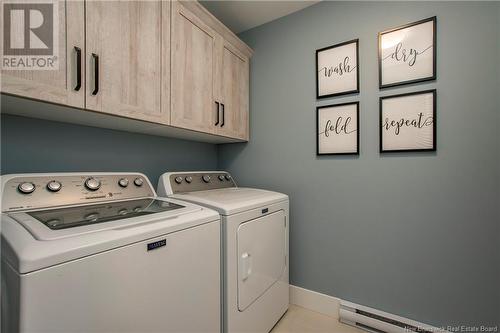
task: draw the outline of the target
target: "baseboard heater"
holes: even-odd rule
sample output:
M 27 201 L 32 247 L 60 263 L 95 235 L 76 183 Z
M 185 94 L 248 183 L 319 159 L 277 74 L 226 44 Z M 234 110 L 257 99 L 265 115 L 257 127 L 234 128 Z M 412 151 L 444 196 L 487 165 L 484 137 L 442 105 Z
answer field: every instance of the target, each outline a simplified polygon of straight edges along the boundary
M 374 309 L 347 301 L 341 300 L 339 314 L 339 318 L 342 323 L 356 327 L 372 333 L 400 333 L 404 332 L 409 333 L 413 332 L 426 333 L 446 332 L 448 331 L 418 322 L 412 320 L 387 313 Z

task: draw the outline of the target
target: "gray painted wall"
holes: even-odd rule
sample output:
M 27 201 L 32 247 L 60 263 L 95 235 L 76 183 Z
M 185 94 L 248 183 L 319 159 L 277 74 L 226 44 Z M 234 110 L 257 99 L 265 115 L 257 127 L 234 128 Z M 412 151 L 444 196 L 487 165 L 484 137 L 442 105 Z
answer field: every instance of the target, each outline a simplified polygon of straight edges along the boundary
M 201 169 L 215 169 L 217 165 L 217 145 L 200 143 L 119 131 L 54 122 L 8 115 L 1 115 L 1 174 L 31 172 L 109 171 L 133 171 L 145 173 L 156 186 L 159 176 L 166 171 Z
M 332 295 L 436 325 L 461 324 L 500 324 L 500 250 L 499 210 L 500 190 L 500 93 L 500 5 L 479 3 L 336 3 L 326 2 L 247 32 L 242 36 L 256 51 L 252 61 L 251 84 L 251 143 L 217 146 L 166 138 L 3 115 L 1 137 L 1 173 L 84 171 L 140 171 L 149 176 L 154 184 L 164 170 L 214 169 L 218 166 L 232 171 L 242 185 L 258 186 L 288 193 L 291 197 L 291 282 L 296 285 Z M 433 83 L 380 92 L 377 87 L 376 34 L 380 30 L 433 15 L 438 15 L 438 80 Z M 438 88 L 438 153 L 381 156 L 378 152 L 378 96 L 425 89 Z M 361 95 L 316 102 L 314 88 L 314 49 L 353 38 L 360 38 Z M 361 101 L 361 153 L 359 157 L 315 157 L 315 106 L 355 100 Z
M 363 3 L 354 2 L 323 2 L 240 35 L 255 51 L 251 66 L 251 140 L 249 144 L 226 145 L 219 148 L 219 168 L 230 170 L 242 185 L 258 186 L 287 193 L 291 196 L 290 251 L 291 282 L 296 285 L 439 326 L 461 323 L 465 325 L 500 324 L 500 251 L 499 247 L 500 157 L 499 29 L 499 3 Z M 377 32 L 434 15 L 438 16 L 438 81 L 380 92 L 378 88 L 377 47 Z M 437 153 L 378 154 L 378 96 L 437 88 Z M 316 49 L 354 38 L 360 38 L 360 95 L 315 101 L 314 53 Z M 320 105 L 360 100 L 360 157 L 316 157 L 315 152 L 315 106 Z

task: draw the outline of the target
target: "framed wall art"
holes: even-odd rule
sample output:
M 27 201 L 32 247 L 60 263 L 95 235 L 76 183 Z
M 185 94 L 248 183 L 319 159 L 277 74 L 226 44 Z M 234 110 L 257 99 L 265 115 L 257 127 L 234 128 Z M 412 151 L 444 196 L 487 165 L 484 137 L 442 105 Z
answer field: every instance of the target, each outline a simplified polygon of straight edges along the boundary
M 317 107 L 317 155 L 334 155 L 339 154 L 343 155 L 350 154 L 359 154 L 359 102 L 353 102 L 334 105 L 330 105 Z
M 349 41 L 316 50 L 316 85 L 317 99 L 355 93 L 359 93 L 359 42 L 357 38 Z
M 436 16 L 382 32 L 378 34 L 379 46 L 379 88 L 385 88 L 437 79 L 436 78 Z
M 436 151 L 436 90 L 430 90 L 383 97 L 380 98 L 380 152 L 427 151 Z

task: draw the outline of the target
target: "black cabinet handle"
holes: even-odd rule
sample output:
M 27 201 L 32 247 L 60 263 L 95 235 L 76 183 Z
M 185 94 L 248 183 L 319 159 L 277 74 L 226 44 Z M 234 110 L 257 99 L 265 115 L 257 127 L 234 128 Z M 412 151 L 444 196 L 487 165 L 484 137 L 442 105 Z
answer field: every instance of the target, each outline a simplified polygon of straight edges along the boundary
M 76 78 L 77 80 L 76 85 L 74 88 L 75 91 L 79 91 L 81 87 L 81 74 L 82 76 L 81 69 L 81 50 L 79 47 L 75 46 L 74 49 L 76 53 L 76 62 L 77 70 L 76 68 L 77 73 L 76 74 Z
M 221 104 L 222 112 L 222 121 L 220 126 L 223 127 L 225 123 L 225 106 L 222 102 Z
M 217 107 L 216 111 L 217 115 L 217 120 L 215 124 L 216 127 L 219 123 L 220 117 L 219 118 L 220 103 L 217 101 L 215 101 L 215 103 Z
M 92 91 L 92 95 L 97 95 L 97 94 L 99 90 L 99 58 L 97 54 L 93 53 L 92 52 L 92 57 L 94 61 L 94 90 Z

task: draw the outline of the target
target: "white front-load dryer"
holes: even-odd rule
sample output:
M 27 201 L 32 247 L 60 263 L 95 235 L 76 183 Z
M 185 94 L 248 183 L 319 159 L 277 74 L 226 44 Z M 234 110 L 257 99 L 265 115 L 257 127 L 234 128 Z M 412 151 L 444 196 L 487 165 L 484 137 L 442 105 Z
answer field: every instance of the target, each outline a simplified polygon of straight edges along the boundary
M 260 189 L 237 187 L 231 175 L 226 172 L 178 172 L 161 175 L 157 194 L 180 200 L 198 204 L 218 211 L 221 216 L 222 250 L 222 270 L 223 328 L 225 332 L 269 332 L 287 310 L 289 302 L 288 228 L 289 204 L 288 196 L 284 194 Z

